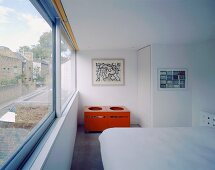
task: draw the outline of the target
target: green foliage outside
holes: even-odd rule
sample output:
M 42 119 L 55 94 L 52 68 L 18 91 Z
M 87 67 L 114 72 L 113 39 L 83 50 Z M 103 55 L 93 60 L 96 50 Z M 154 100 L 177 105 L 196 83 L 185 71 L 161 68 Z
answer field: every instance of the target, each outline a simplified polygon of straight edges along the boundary
M 32 52 L 33 54 L 34 59 L 43 60 L 49 60 L 52 54 L 52 33 L 51 31 L 49 32 L 42 33 L 44 34 L 40 36 L 40 37 L 37 45 L 27 46 L 23 46 L 19 48 L 19 52 L 21 53 L 26 52 Z M 65 42 L 61 41 L 61 52 L 63 52 L 67 50 L 67 44 L 66 46 Z
M 52 32 L 50 31 L 51 32 L 46 32 L 41 35 L 39 39 L 38 44 L 29 46 L 21 46 L 18 51 L 20 52 L 18 53 L 31 52 L 33 53 L 33 59 L 37 61 L 37 60 L 41 61 L 42 60 L 50 61 L 52 54 Z M 34 81 L 39 82 L 44 82 L 45 78 L 40 75 L 39 72 L 39 68 L 33 70 L 34 78 L 33 76 Z M 67 51 L 68 47 L 67 46 L 64 39 L 64 41 L 61 41 L 61 53 Z M 61 60 L 62 63 L 66 62 L 69 59 L 67 58 L 62 57 Z M 22 82 L 24 82 L 24 75 L 22 75 Z M 5 84 L 4 82 L 3 84 Z
M 6 80 L 4 80 L 0 81 L 0 86 L 6 86 L 13 85 L 17 85 L 19 82 L 19 80 L 22 80 L 22 75 L 19 75 L 14 78 L 9 80 L 4 79 Z
M 0 86 L 3 86 L 14 85 L 18 84 L 18 79 L 16 78 L 9 80 L 4 80 L 0 81 Z
M 43 59 L 47 60 L 51 57 L 52 53 L 52 33 L 50 32 L 46 32 L 44 33 L 42 34 L 44 35 L 41 35 L 37 45 L 27 46 L 23 46 L 19 48 L 19 52 L 21 53 L 26 52 L 32 52 L 33 54 L 34 59 L 43 60 Z

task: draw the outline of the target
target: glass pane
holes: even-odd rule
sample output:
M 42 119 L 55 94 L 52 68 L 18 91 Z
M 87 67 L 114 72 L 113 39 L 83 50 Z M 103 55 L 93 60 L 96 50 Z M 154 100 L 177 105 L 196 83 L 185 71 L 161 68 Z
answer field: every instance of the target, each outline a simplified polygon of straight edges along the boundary
M 23 143 L 31 133 L 35 126 L 42 122 L 52 110 L 52 33 L 50 27 L 34 7 L 28 0 L 0 0 L 0 168 L 9 158 Z
M 70 44 L 65 34 L 62 31 L 61 36 L 62 34 L 61 39 L 61 105 L 63 109 L 64 107 L 64 105 L 68 99 L 75 91 L 75 50 L 68 44 Z

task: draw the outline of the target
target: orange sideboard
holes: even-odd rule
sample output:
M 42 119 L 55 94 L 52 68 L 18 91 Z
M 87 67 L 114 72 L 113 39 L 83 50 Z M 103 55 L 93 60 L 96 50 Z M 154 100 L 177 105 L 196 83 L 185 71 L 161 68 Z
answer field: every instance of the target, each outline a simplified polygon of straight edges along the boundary
M 88 132 L 98 131 L 102 131 L 108 128 L 115 127 L 130 127 L 130 112 L 126 107 L 122 106 L 110 107 L 112 106 L 86 106 L 84 109 L 84 119 L 85 131 Z

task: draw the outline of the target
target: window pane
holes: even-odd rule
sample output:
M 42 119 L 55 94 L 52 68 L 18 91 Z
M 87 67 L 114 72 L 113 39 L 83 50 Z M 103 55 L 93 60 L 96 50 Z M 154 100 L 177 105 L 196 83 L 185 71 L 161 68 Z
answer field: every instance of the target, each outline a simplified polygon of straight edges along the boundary
M 61 104 L 63 109 L 64 107 L 64 105 L 68 99 L 75 91 L 75 50 L 68 44 L 70 44 L 65 34 L 62 31 L 61 36 L 62 34 L 61 39 Z
M 24 1 L 4 0 L 0 2 L 0 167 L 4 164 L 23 143 L 31 133 L 34 128 L 45 119 L 52 110 L 52 33 L 50 27 L 43 18 L 29 1 Z

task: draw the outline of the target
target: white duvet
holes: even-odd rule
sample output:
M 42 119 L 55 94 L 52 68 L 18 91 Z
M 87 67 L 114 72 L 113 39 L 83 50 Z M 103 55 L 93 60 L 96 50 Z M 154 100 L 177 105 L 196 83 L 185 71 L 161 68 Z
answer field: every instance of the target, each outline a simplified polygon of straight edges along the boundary
M 100 142 L 103 165 L 105 170 L 215 170 L 215 129 L 208 127 L 198 127 L 194 128 L 113 128 L 105 130 L 99 137 Z

